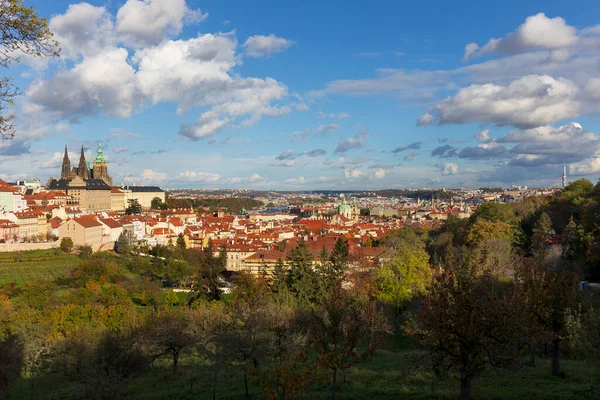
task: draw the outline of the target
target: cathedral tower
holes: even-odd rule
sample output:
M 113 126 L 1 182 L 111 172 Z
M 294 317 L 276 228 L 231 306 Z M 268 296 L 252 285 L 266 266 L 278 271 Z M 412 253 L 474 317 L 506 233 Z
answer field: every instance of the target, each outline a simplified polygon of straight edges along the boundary
M 112 180 L 108 174 L 106 158 L 103 155 L 101 144 L 102 143 L 98 142 L 97 153 L 95 158 L 93 162 L 93 169 L 92 174 L 94 179 L 101 179 L 109 185 L 112 185 Z
M 79 162 L 79 166 L 77 170 L 77 175 L 84 179 L 90 179 L 90 174 L 85 158 L 84 149 L 82 145 L 80 158 Z
M 65 151 L 62 164 L 61 175 L 61 179 L 68 179 L 70 178 L 71 168 L 70 160 L 69 159 L 67 150 L 67 146 L 65 144 Z

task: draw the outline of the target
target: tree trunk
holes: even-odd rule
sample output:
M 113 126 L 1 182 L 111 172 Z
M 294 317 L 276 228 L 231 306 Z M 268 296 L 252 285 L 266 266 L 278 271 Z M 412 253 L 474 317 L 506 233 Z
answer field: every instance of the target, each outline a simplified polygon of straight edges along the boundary
M 336 385 L 337 373 L 337 369 L 333 369 L 332 384 L 332 400 L 335 400 L 336 398 Z
M 213 387 L 213 391 L 212 396 L 213 400 L 216 400 L 216 394 L 217 376 L 217 367 L 213 367 L 215 368 L 214 371 Z
M 245 391 L 245 395 L 248 399 L 249 396 L 248 383 L 247 375 L 247 371 L 245 370 L 244 370 L 244 381 Z
M 173 375 L 177 375 L 178 370 L 178 366 L 179 352 L 174 352 L 173 355 L 173 362 L 172 369 Z
M 471 394 L 471 378 L 469 377 L 462 377 L 460 381 L 460 399 L 463 400 L 470 400 Z
M 552 343 L 552 348 L 551 365 L 552 375 L 555 376 L 560 376 L 560 341 L 559 339 L 555 339 Z

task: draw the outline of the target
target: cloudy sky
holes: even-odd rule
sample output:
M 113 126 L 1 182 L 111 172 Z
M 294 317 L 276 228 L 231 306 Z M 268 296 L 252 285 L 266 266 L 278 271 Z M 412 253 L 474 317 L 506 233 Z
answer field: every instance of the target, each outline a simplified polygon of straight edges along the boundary
M 11 111 L 17 118 L 16 140 L 0 142 L 0 178 L 9 180 L 38 177 L 44 181 L 59 174 L 64 144 L 68 145 L 75 164 L 82 144 L 90 155 L 98 140 L 103 144 L 115 184 L 125 180 L 171 187 L 298 189 L 336 188 L 353 189 L 507 186 L 513 183 L 531 185 L 559 185 L 563 163 L 567 163 L 570 175 L 597 180 L 600 173 L 600 4 L 596 1 L 443 1 L 406 3 L 395 1 L 306 0 L 299 2 L 252 0 L 92 0 L 78 4 L 65 0 L 25 0 L 49 20 L 49 26 L 63 46 L 60 59 L 43 60 L 24 57 L 8 70 L 23 93 Z

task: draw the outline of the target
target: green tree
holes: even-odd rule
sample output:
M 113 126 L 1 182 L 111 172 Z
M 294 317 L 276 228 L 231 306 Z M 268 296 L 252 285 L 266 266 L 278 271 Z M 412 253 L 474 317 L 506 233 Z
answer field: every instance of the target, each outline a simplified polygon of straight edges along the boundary
M 154 197 L 151 202 L 151 209 L 156 210 L 161 210 L 166 208 L 166 204 L 162 202 L 162 200 L 158 197 Z
M 522 305 L 513 284 L 500 282 L 494 277 L 480 270 L 476 259 L 471 259 L 468 253 L 459 251 L 443 273 L 435 275 L 433 282 L 418 312 L 409 321 L 406 326 L 406 332 L 416 337 L 429 350 L 436 372 L 451 371 L 458 373 L 460 381 L 460 398 L 466 400 L 470 399 L 472 379 L 489 365 L 496 367 L 509 367 L 519 354 L 520 346 L 521 328 L 523 324 Z
M 60 50 L 60 44 L 53 39 L 53 35 L 48 28 L 47 19 L 39 17 L 33 7 L 25 7 L 20 0 L 2 0 L 0 4 L 0 29 L 2 33 L 0 37 L 0 66 L 8 68 L 13 61 L 19 61 L 19 56 L 24 54 L 39 57 L 58 57 Z M 14 115 L 6 115 L 6 108 L 13 104 L 14 99 L 19 95 L 19 90 L 12 85 L 12 78 L 4 76 L 0 80 L 0 134 L 3 139 L 14 138 Z
M 196 339 L 189 328 L 190 320 L 187 310 L 183 309 L 166 309 L 150 315 L 146 321 L 145 327 L 142 331 L 144 345 L 148 348 L 148 353 L 153 360 L 164 357 L 170 357 L 172 360 L 172 371 L 173 375 L 177 375 L 180 356 L 185 352 L 190 350 L 196 345 Z
M 562 192 L 560 196 L 565 198 L 572 199 L 583 198 L 588 196 L 593 193 L 594 189 L 594 185 L 590 181 L 586 179 L 580 179 L 570 183 Z
M 177 248 L 182 249 L 186 249 L 186 243 L 184 237 L 182 233 L 179 233 L 176 240 L 176 244 Z
M 90 258 L 93 253 L 91 246 L 87 245 L 82 245 L 84 246 L 79 246 L 79 257 L 85 260 L 86 259 Z
M 73 240 L 69 237 L 63 237 L 61 240 L 60 244 L 60 248 L 63 252 L 70 253 L 72 250 L 74 246 Z
M 129 199 L 128 202 L 128 206 L 125 210 L 126 215 L 134 215 L 132 214 L 138 215 L 142 213 L 142 207 L 138 200 L 136 199 Z
M 225 271 L 227 253 L 226 252 L 226 247 L 222 246 L 217 257 L 214 254 L 214 247 L 211 239 L 206 247 L 203 251 L 203 258 L 193 286 L 196 295 L 190 299 L 190 303 L 203 297 L 206 297 L 210 300 L 220 300 L 224 284 L 221 273 Z
M 578 309 L 568 309 L 565 316 L 565 322 L 568 342 L 570 347 L 574 352 L 577 358 L 583 359 L 588 366 L 590 385 L 590 393 L 592 397 L 595 395 L 594 380 L 594 367 L 597 367 L 600 362 L 600 311 L 590 306 L 586 309 L 580 305 Z
M 290 267 L 287 272 L 286 281 L 287 288 L 296 301 L 303 305 L 308 305 L 316 303 L 322 298 L 323 292 L 323 280 L 316 272 L 313 267 L 312 262 L 313 258 L 304 241 L 301 240 L 296 248 L 291 250 L 288 255 L 288 259 L 290 263 Z
M 334 288 L 323 302 L 319 304 L 311 314 L 313 321 L 311 325 L 311 341 L 318 356 L 318 364 L 331 372 L 331 387 L 332 399 L 336 399 L 337 379 L 338 372 L 343 371 L 372 356 L 374 352 L 382 343 L 386 333 L 391 332 L 383 314 L 374 301 L 358 297 L 341 288 Z
M 130 253 L 130 241 L 128 235 L 122 232 L 119 236 L 116 242 L 115 241 L 114 250 L 119 254 L 125 255 Z
M 377 271 L 376 274 L 376 280 L 379 291 L 379 299 L 393 305 L 398 313 L 413 297 L 423 293 L 430 280 L 431 274 L 431 270 L 429 264 L 429 256 L 425 248 L 425 243 L 415 235 L 404 229 L 399 238 L 395 248 Z

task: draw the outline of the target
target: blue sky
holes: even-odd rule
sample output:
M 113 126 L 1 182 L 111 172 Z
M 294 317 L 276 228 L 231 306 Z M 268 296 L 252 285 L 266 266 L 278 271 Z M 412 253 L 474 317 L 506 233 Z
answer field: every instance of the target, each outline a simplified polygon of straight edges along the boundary
M 568 163 L 569 175 L 597 180 L 600 172 L 600 128 L 597 117 L 600 112 L 600 3 L 589 1 L 418 2 L 410 5 L 395 1 L 304 1 L 300 2 L 200 0 L 146 0 L 69 2 L 64 0 L 26 0 L 47 18 L 63 48 L 60 59 L 42 60 L 24 57 L 8 70 L 23 93 L 12 111 L 17 117 L 17 139 L 0 143 L 1 178 L 10 180 L 37 177 L 43 180 L 59 174 L 63 148 L 67 144 L 75 164 L 82 144 L 90 155 L 97 141 L 103 142 L 113 180 L 176 187 L 295 189 L 341 188 L 352 189 L 506 186 L 515 183 L 533 186 L 559 184 L 563 162 Z

